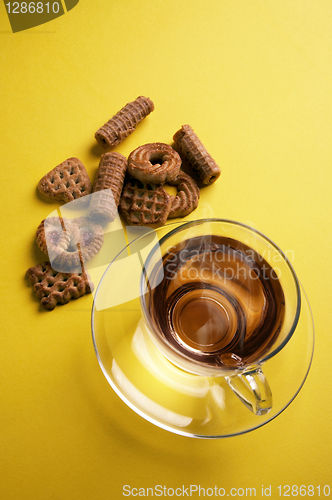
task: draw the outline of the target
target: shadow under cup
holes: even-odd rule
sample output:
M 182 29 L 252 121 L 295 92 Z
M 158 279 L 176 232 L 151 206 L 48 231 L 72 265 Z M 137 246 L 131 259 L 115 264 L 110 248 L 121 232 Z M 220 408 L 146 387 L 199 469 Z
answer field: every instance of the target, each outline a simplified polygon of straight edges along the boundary
M 272 407 L 272 395 L 268 384 L 261 369 L 262 364 L 281 350 L 292 336 L 298 322 L 301 304 L 299 283 L 290 263 L 282 251 L 267 237 L 247 225 L 220 219 L 206 219 L 187 223 L 175 229 L 162 238 L 149 254 L 144 266 L 140 285 L 141 307 L 149 336 L 167 359 L 178 367 L 188 372 L 203 376 L 223 376 L 238 397 L 256 414 L 266 414 Z

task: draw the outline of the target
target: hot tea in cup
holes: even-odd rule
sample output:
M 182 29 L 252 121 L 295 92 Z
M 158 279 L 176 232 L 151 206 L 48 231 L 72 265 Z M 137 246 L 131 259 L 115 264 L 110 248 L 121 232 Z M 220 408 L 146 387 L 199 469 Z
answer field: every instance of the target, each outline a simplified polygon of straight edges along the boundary
M 225 376 L 229 384 L 241 399 L 245 399 L 241 387 L 244 383 L 250 386 L 250 394 L 257 400 L 254 387 L 259 387 L 262 401 L 258 404 L 257 413 L 263 413 L 271 409 L 272 401 L 269 388 L 261 369 L 262 363 L 275 354 L 287 343 L 295 328 L 300 308 L 300 298 L 298 281 L 288 260 L 278 247 L 265 236 L 249 227 L 235 222 L 216 219 L 189 222 L 167 234 L 159 243 L 162 257 L 153 249 L 146 261 L 141 281 L 141 305 L 149 335 L 168 360 L 179 367 L 194 374 L 206 376 Z

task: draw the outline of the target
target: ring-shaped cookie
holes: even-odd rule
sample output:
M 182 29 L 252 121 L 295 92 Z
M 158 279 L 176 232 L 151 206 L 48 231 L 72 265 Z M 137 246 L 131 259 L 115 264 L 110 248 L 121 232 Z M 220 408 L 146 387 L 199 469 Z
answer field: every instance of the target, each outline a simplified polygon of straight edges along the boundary
M 101 226 L 94 223 L 90 220 L 84 217 L 80 217 L 72 220 L 71 223 L 72 227 L 74 227 L 74 231 L 75 239 L 73 238 L 74 245 L 78 248 L 77 252 L 81 251 L 82 258 L 84 262 L 91 259 L 93 257 L 99 252 L 103 244 L 103 230 Z
M 52 266 L 59 271 L 68 272 L 77 272 L 77 269 L 82 269 L 83 263 L 89 260 L 99 252 L 103 243 L 103 232 L 102 227 L 83 217 L 69 220 L 64 218 L 52 217 L 43 220 L 37 230 L 37 236 L 36 240 L 39 247 L 45 254 L 49 256 Z
M 136 149 L 129 155 L 127 168 L 129 175 L 139 180 L 144 183 L 163 184 L 176 178 L 179 173 L 181 164 L 181 159 L 179 155 L 170 145 L 162 143 L 150 143 L 141 146 Z
M 67 227 L 69 228 L 69 222 L 66 218 L 56 217 L 50 217 L 42 220 L 38 228 L 36 234 L 36 238 L 37 244 L 41 251 L 47 255 L 50 256 L 56 255 L 59 251 L 59 249 L 63 250 L 67 250 L 70 244 L 71 237 L 69 230 L 67 232 Z
M 172 197 L 172 203 L 170 212 L 167 218 L 172 218 L 183 217 L 187 215 L 197 208 L 200 195 L 200 191 L 198 186 L 195 180 L 190 176 L 181 170 L 179 174 L 173 181 L 169 181 L 169 184 L 177 188 L 177 195 Z

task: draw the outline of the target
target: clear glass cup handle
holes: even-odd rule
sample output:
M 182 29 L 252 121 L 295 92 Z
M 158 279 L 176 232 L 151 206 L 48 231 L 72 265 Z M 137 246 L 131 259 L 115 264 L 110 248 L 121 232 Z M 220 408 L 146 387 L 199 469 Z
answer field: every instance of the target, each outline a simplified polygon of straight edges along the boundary
M 272 407 L 272 395 L 270 387 L 266 378 L 260 366 L 253 370 L 247 371 L 241 374 L 225 377 L 226 381 L 233 391 L 245 405 L 247 407 L 256 415 L 264 415 L 270 411 Z

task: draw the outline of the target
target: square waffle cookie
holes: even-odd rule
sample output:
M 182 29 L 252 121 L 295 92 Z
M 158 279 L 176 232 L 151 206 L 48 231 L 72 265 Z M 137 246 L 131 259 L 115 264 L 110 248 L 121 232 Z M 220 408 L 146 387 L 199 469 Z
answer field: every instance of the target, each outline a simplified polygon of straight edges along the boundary
M 153 228 L 157 228 L 165 224 L 171 208 L 172 202 L 171 196 L 160 186 L 142 182 L 136 179 L 129 179 L 124 187 L 120 202 L 120 209 L 122 214 L 129 225 L 138 226 L 147 226 Z
M 50 263 L 46 261 L 28 269 L 26 274 L 43 308 L 47 310 L 53 310 L 57 304 L 66 304 L 72 299 L 76 299 L 93 291 L 93 286 L 91 282 L 89 282 L 88 275 L 84 273 L 79 274 L 58 272 L 53 270 Z

